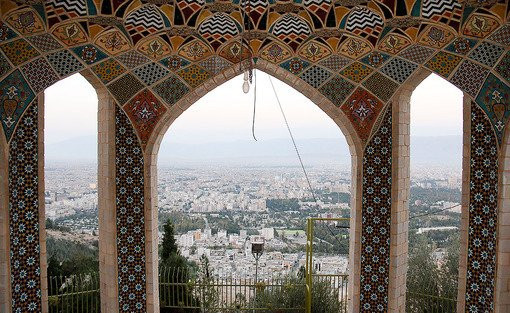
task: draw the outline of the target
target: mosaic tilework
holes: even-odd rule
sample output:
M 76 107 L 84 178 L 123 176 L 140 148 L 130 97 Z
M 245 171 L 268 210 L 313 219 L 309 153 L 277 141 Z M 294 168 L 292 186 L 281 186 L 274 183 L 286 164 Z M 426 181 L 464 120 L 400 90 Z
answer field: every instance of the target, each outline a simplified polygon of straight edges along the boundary
M 446 50 L 452 52 L 459 54 L 465 55 L 476 45 L 477 41 L 472 39 L 464 38 L 460 37 L 456 39 L 451 43 L 451 44 L 446 47 Z
M 501 77 L 505 79 L 509 84 L 510 82 L 510 51 L 506 53 L 506 54 L 497 65 L 495 68 L 496 72 L 501 75 Z
M 301 80 L 302 79 L 310 85 L 315 88 L 317 88 L 323 83 L 331 76 L 331 72 L 328 71 L 320 67 L 316 66 L 312 66 L 303 72 L 300 76 Z
M 144 167 L 144 160 L 141 146 L 129 119 L 121 109 L 116 107 L 116 125 L 115 129 L 116 145 L 116 203 L 117 237 L 119 312 L 146 312 L 145 276 L 145 260 L 144 205 L 144 181 L 143 177 Z
M 11 29 L 2 21 L 0 21 L 0 43 L 7 40 L 14 38 L 17 36 L 15 32 Z
M 122 77 L 109 85 L 108 88 L 115 98 L 121 105 L 125 103 L 133 96 L 139 91 L 143 88 L 143 84 L 134 76 L 131 74 L 127 74 Z
M 191 63 L 187 60 L 178 56 L 171 56 L 169 57 L 161 60 L 160 63 L 162 64 L 168 69 L 175 72 L 186 66 L 190 64 Z M 210 67 L 215 67 L 216 63 L 215 58 L 211 58 L 206 61 L 203 61 L 203 63 L 200 63 L 202 67 L 207 68 L 201 64 L 206 64 Z M 204 63 L 208 61 L 210 62 L 206 63 Z M 220 59 L 222 58 L 217 58 Z
M 0 54 L 0 77 L 4 76 L 6 74 L 11 70 L 11 66 L 5 57 L 1 52 Z
M 9 221 L 11 280 L 12 302 L 12 312 L 16 313 L 27 312 L 41 312 L 40 256 L 39 235 L 39 216 L 38 197 L 39 193 L 38 168 L 38 118 L 37 101 L 33 101 L 20 121 L 19 126 L 13 136 L 9 146 L 11 152 L 9 156 Z
M 43 52 L 53 51 L 64 47 L 50 34 L 40 34 L 42 35 L 38 35 L 28 38 L 28 39 L 32 45 L 33 45 L 38 49 Z
M 510 24 L 506 24 L 499 29 L 494 32 L 489 38 L 490 39 L 504 46 L 510 46 Z
M 124 106 L 124 110 L 134 125 L 143 146 L 145 146 L 157 123 L 166 110 L 165 106 L 161 104 L 157 98 L 148 90 L 144 90 L 132 99 L 129 103 Z
M 107 56 L 101 49 L 100 49 L 91 44 L 82 46 L 72 48 L 72 51 L 81 58 L 81 60 L 87 64 L 93 64 L 98 62 L 108 57 Z
M 488 66 L 491 67 L 495 65 L 498 59 L 504 51 L 503 47 L 486 42 L 482 42 L 479 46 L 474 49 L 469 55 L 470 58 Z
M 354 88 L 354 85 L 339 76 L 335 76 L 321 87 L 319 91 L 330 100 L 332 101 L 332 103 L 338 107 L 343 104 L 347 96 L 351 93 Z
M 57 73 L 53 70 L 51 66 L 43 57 L 40 58 L 28 63 L 22 67 L 22 71 L 32 88 L 36 93 L 42 91 L 53 84 L 59 80 Z
M 132 50 L 132 51 L 127 52 L 117 57 L 118 60 L 128 68 L 131 69 L 136 67 L 142 64 L 146 63 L 150 61 L 147 57 L 140 53 L 136 51 Z
M 279 65 L 283 68 L 287 70 L 295 75 L 299 75 L 304 70 L 308 67 L 310 66 L 310 62 L 303 60 L 299 58 L 294 58 L 292 59 L 287 61 Z
M 384 102 L 388 101 L 395 92 L 399 86 L 399 85 L 379 72 L 375 72 L 375 73 L 365 80 L 363 84 L 366 88 L 380 99 L 384 101 Z
M 346 58 L 336 55 L 332 55 L 332 56 L 319 62 L 319 64 L 335 72 L 340 70 L 346 66 L 350 63 L 350 59 Z
M 221 72 L 227 68 L 231 66 L 231 63 L 226 60 L 225 59 L 220 57 L 215 56 L 208 59 L 199 62 L 199 65 L 207 71 L 215 75 Z M 180 62 L 183 63 L 185 62 Z M 184 66 L 186 65 L 185 63 Z
M 391 194 L 392 186 L 391 176 L 392 170 L 392 111 L 390 105 L 386 112 L 379 128 L 372 138 L 365 149 L 363 161 L 362 200 L 361 268 L 361 293 L 360 297 L 361 303 L 360 312 L 386 312 L 388 308 L 388 283 L 390 259 Z
M 60 76 L 63 77 L 67 76 L 84 68 L 80 61 L 73 56 L 70 52 L 64 50 L 62 51 L 56 52 L 48 55 L 47 58 L 50 63 Z
M 418 45 L 413 45 L 400 53 L 400 56 L 407 59 L 419 64 L 423 64 L 434 52 L 435 50 L 431 48 L 425 47 Z
M 498 162 L 497 139 L 492 131 L 491 123 L 484 113 L 476 104 L 472 102 L 471 109 L 471 127 L 470 182 L 469 211 L 468 254 L 466 293 L 466 312 L 493 312 L 494 286 L 496 263 L 496 243 L 498 180 Z
M 353 81 L 358 83 L 360 82 L 372 72 L 371 68 L 359 62 L 355 62 L 343 69 L 340 73 L 342 75 L 347 78 L 348 78 Z
M 155 63 L 150 63 L 145 65 L 134 70 L 133 73 L 138 76 L 138 78 L 149 86 L 153 84 L 157 81 L 160 80 L 170 72 L 162 66 Z
M 188 87 L 180 80 L 174 75 L 170 74 L 168 78 L 154 87 L 154 91 L 164 100 L 166 104 L 170 106 L 174 104 L 186 94 L 190 91 Z
M 500 80 L 493 74 L 489 74 L 478 95 L 476 101 L 486 113 L 493 124 L 498 140 L 501 141 L 503 134 L 504 127 L 507 123 L 510 117 L 510 108 L 508 104 L 510 103 L 510 87 Z
M 194 88 L 201 84 L 202 83 L 210 77 L 210 75 L 207 71 L 200 67 L 196 65 L 192 65 L 178 72 L 178 75 L 182 77 L 190 86 Z
M 379 67 L 386 62 L 389 58 L 389 56 L 383 53 L 377 52 L 371 52 L 366 56 L 361 59 L 362 62 L 373 67 L 377 68 Z
M 476 97 L 480 88 L 489 72 L 489 70 L 475 63 L 468 60 L 464 60 L 461 64 L 458 69 L 454 74 L 451 79 L 451 83 L 459 88 L 473 97 Z
M 106 84 L 110 82 L 116 78 L 120 75 L 125 72 L 125 70 L 120 63 L 119 63 L 114 59 L 109 59 L 92 67 L 93 72 L 97 75 L 100 80 Z
M 451 72 L 455 69 L 462 59 L 462 58 L 452 54 L 441 51 L 433 57 L 426 63 L 426 67 L 432 70 L 436 73 L 444 77 L 448 77 Z
M 397 82 L 402 83 L 417 69 L 417 65 L 400 58 L 394 58 L 389 61 L 382 67 L 381 72 L 385 74 Z
M 4 79 L 0 84 L 0 115 L 3 127 L 7 140 L 9 140 L 19 119 L 27 107 L 35 97 L 35 95 L 30 88 L 28 84 L 21 74 L 19 70 L 16 70 Z
M 26 41 L 22 39 L 18 39 L 20 40 L 13 41 L 5 44 L 0 47 L 4 53 L 12 63 L 16 66 L 21 64 L 29 60 L 34 58 L 39 55 L 36 49 L 32 46 Z
M 362 141 L 366 141 L 371 133 L 374 124 L 378 117 L 383 105 L 378 99 L 360 86 L 341 107 L 342 110 L 351 122 Z

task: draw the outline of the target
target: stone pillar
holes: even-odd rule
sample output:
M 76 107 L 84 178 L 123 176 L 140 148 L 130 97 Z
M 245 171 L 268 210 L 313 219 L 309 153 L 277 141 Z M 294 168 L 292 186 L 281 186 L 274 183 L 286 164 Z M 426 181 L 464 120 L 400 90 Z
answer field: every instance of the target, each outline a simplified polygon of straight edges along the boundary
M 0 126 L 0 312 L 11 313 L 11 297 L 9 255 L 9 227 L 8 186 L 8 146 L 5 135 L 2 128 Z
M 498 223 L 497 256 L 497 263 L 495 288 L 495 312 L 498 313 L 510 312 L 510 128 L 507 124 L 505 137 L 504 135 L 502 143 L 500 161 L 500 183 L 501 189 L 498 201 L 499 212 Z

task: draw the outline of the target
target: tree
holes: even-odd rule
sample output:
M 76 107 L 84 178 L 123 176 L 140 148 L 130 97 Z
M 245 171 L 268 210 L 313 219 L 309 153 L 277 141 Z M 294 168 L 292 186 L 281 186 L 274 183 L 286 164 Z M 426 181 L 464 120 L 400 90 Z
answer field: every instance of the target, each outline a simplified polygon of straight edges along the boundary
M 175 239 L 174 228 L 172 221 L 168 219 L 164 226 L 164 230 L 163 239 L 161 246 L 161 260 L 160 265 L 169 268 L 180 268 L 181 271 L 188 268 L 187 260 L 181 256 Z

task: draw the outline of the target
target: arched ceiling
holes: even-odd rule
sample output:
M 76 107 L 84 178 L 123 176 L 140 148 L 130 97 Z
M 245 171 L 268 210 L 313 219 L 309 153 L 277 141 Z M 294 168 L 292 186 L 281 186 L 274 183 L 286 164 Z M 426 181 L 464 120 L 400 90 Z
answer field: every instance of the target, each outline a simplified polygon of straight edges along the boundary
M 379 1 L 345 0 L 296 0 L 292 1 L 254 0 L 211 1 L 205 0 L 1 0 L 0 45 L 0 113 L 4 132 L 9 139 L 21 115 L 36 95 L 58 80 L 87 68 L 101 81 L 130 117 L 143 144 L 147 141 L 157 123 L 172 105 L 196 87 L 242 60 L 264 60 L 285 69 L 319 91 L 347 116 L 362 141 L 367 140 L 382 109 L 399 87 L 420 68 L 436 73 L 447 79 L 471 96 L 487 112 L 500 139 L 510 114 L 508 104 L 510 92 L 509 83 L 510 47 L 509 2 L 504 0 L 384 0 Z M 500 94 L 497 98 L 493 96 L 494 89 Z

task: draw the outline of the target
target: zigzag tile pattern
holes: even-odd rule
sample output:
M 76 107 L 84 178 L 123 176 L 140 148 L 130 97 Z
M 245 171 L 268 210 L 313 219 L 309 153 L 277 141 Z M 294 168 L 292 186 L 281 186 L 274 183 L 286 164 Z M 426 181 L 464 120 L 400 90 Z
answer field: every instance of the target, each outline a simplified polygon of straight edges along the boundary
M 456 9 L 461 9 L 462 7 L 460 3 L 456 0 L 424 0 L 422 10 L 422 16 L 425 18 L 430 18 L 436 15 L 442 15 L 448 12 L 452 12 Z
M 164 28 L 164 22 L 157 7 L 153 5 L 148 5 L 140 8 L 132 12 L 126 17 L 125 24 L 127 29 L 129 30 L 133 28 L 141 27 L 147 29 L 159 30 Z
M 369 9 L 364 7 L 358 7 L 352 11 L 347 21 L 346 30 L 356 33 L 356 30 L 363 31 L 368 28 L 371 29 L 378 28 L 382 28 L 384 24 L 383 20 L 380 16 Z

